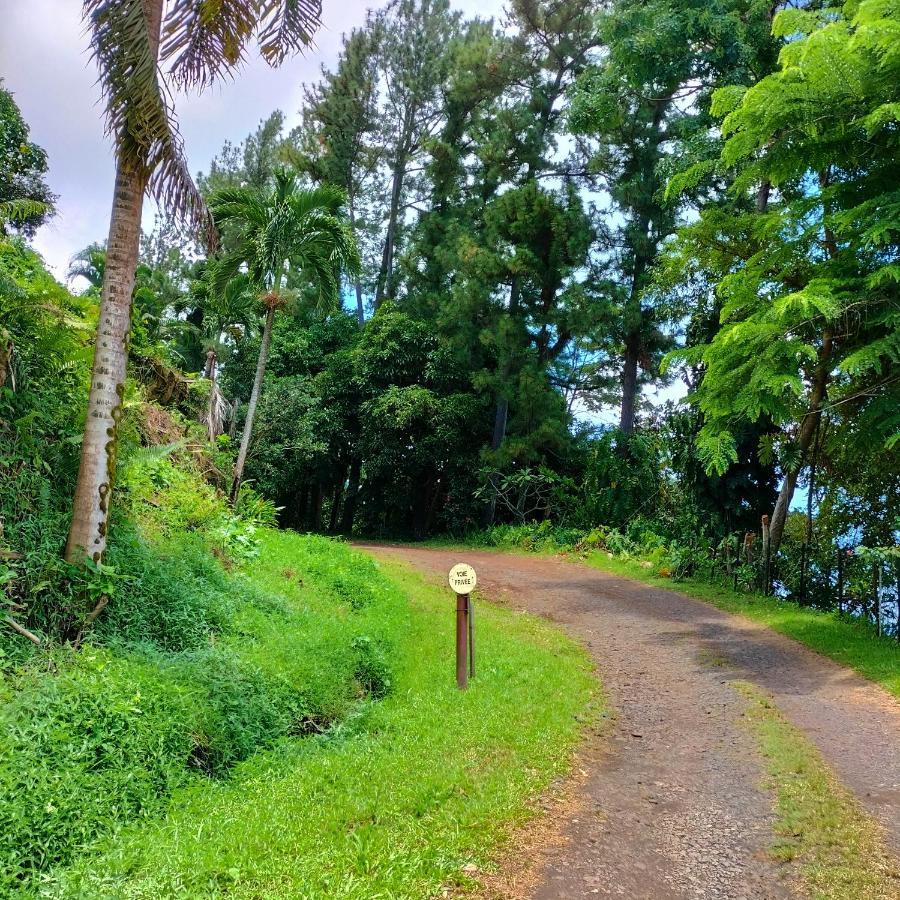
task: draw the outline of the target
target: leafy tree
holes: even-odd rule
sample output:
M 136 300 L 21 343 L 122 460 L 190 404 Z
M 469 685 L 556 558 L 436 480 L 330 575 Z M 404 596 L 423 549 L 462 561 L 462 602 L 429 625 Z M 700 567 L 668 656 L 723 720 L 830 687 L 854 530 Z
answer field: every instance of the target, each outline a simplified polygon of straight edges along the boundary
M 48 166 L 46 152 L 29 139 L 29 127 L 24 120 L 11 92 L 4 87 L 0 78 L 0 236 L 7 234 L 9 230 L 17 231 L 29 237 L 52 215 L 55 198 L 44 179 Z
M 340 189 L 328 185 L 309 190 L 301 188 L 294 173 L 284 169 L 277 171 L 272 189 L 244 188 L 223 189 L 211 198 L 210 203 L 217 222 L 233 228 L 233 246 L 215 262 L 214 285 L 221 290 L 244 269 L 266 310 L 259 355 L 231 490 L 232 501 L 237 498 L 252 435 L 254 418 L 264 378 L 275 313 L 290 299 L 289 280 L 301 287 L 309 287 L 316 302 L 323 307 L 338 302 L 341 271 L 356 273 L 360 260 L 353 234 L 341 211 L 347 197 Z
M 682 233 L 672 258 L 680 272 L 705 271 L 718 283 L 722 327 L 709 343 L 691 349 L 682 356 L 706 368 L 696 399 L 706 419 L 698 443 L 708 469 L 722 472 L 736 457 L 735 434 L 742 424 L 767 418 L 779 429 L 775 439 L 761 449 L 777 454 L 784 476 L 771 521 L 771 545 L 777 551 L 799 474 L 808 462 L 825 412 L 839 408 L 841 416 L 865 411 L 872 441 L 891 447 L 898 429 L 895 370 L 898 362 L 898 195 L 896 106 L 900 57 L 895 51 L 897 3 L 863 2 L 821 10 L 789 9 L 775 17 L 774 33 L 792 38 L 781 52 L 779 69 L 750 88 L 724 88 L 716 94 L 714 112 L 725 116 L 721 127 L 727 139 L 718 165 L 733 174 L 733 208 L 713 207 Z M 758 193 L 760 184 L 772 193 L 763 211 L 740 201 Z
M 106 103 L 107 129 L 116 144 L 116 176 L 94 364 L 71 527 L 66 548 L 66 560 L 81 563 L 86 556 L 99 561 L 105 548 L 117 449 L 117 429 L 122 412 L 132 294 L 139 253 L 140 225 L 144 191 L 151 190 L 165 210 L 184 216 L 212 242 L 215 234 L 202 197 L 190 177 L 168 98 L 163 69 L 179 88 L 205 87 L 231 71 L 243 60 L 248 43 L 257 38 L 262 55 L 272 66 L 281 62 L 287 54 L 308 45 L 320 19 L 318 3 L 268 2 L 261 0 L 227 0 L 213 16 L 203 0 L 191 0 L 164 8 L 163 0 L 86 0 L 83 6 Z
M 203 195 L 207 197 L 224 188 L 245 187 L 265 188 L 270 185 L 276 170 L 284 163 L 285 139 L 283 134 L 284 115 L 279 109 L 260 122 L 255 132 L 250 135 L 238 146 L 227 140 L 220 152 L 211 162 L 209 172 L 198 176 L 198 185 Z
M 709 92 L 723 84 L 752 82 L 774 58 L 774 43 L 767 32 L 773 5 L 770 0 L 655 0 L 639 4 L 616 0 L 598 18 L 599 37 L 606 49 L 600 62 L 583 72 L 571 97 L 570 121 L 575 131 L 590 136 L 594 145 L 591 166 L 610 202 L 603 216 L 598 249 L 603 260 L 608 307 L 603 343 L 612 344 L 603 356 L 609 361 L 621 359 L 621 403 L 619 428 L 629 435 L 634 429 L 641 382 L 660 379 L 659 363 L 672 341 L 663 328 L 668 312 L 647 289 L 660 246 L 679 226 L 680 205 L 663 196 L 667 177 L 680 158 L 699 158 L 697 183 L 679 199 L 686 206 L 710 189 L 709 179 L 698 178 L 715 142 L 709 135 Z
M 380 139 L 387 152 L 386 163 L 391 174 L 381 261 L 376 278 L 374 302 L 376 310 L 384 300 L 396 298 L 395 259 L 397 254 L 398 232 L 402 225 L 410 170 L 441 122 L 443 110 L 440 101 L 440 88 L 448 76 L 449 44 L 458 27 L 459 15 L 450 12 L 448 0 L 395 0 L 378 19 L 382 31 L 380 76 L 384 83 L 384 102 L 378 111 L 383 123 Z

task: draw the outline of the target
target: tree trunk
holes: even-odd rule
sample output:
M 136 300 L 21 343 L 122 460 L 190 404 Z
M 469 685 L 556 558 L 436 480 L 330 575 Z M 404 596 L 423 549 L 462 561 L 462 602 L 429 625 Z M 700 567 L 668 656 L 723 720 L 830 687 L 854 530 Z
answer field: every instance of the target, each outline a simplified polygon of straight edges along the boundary
M 755 203 L 757 212 L 762 213 L 766 212 L 768 205 L 771 192 L 771 183 L 767 180 L 763 180 L 758 189 Z
M 399 214 L 399 210 L 406 165 L 406 150 L 400 150 L 392 175 L 392 188 L 388 222 L 381 264 L 376 285 L 375 306 L 376 310 L 380 307 L 383 301 L 392 297 L 391 285 L 393 264 L 394 248 Z
M 105 551 L 118 445 L 118 424 L 122 414 L 127 364 L 133 288 L 138 260 L 143 196 L 150 175 L 141 159 L 126 159 L 120 150 L 117 154 L 117 164 L 98 323 L 86 420 L 74 499 L 72 520 L 65 550 L 65 560 L 80 565 L 87 556 L 98 562 Z M 158 54 L 163 0 L 143 0 L 144 15 L 151 52 L 155 58 Z
M 241 481 L 250 443 L 254 418 L 263 382 L 271 339 L 275 312 L 275 304 L 271 303 L 267 310 L 255 377 L 249 402 L 238 457 L 235 465 L 233 481 L 230 494 L 231 503 L 235 503 L 238 497 Z
M 0 388 L 4 387 L 6 383 L 8 375 L 11 369 L 11 364 L 14 346 L 12 339 L 5 330 L 0 329 Z M 15 387 L 13 383 L 12 387 Z
M 356 504 L 360 486 L 361 466 L 361 461 L 358 457 L 354 457 L 351 462 L 348 484 L 341 521 L 341 532 L 348 537 L 352 535 Z
M 360 327 L 363 327 L 365 323 L 365 317 L 362 290 L 360 275 L 356 275 L 354 279 L 354 285 L 357 308 L 357 317 Z M 355 234 L 355 214 L 353 197 L 351 195 L 349 206 L 349 217 L 351 228 Z
M 774 509 L 770 526 L 770 536 L 771 556 L 777 554 L 782 539 L 788 511 L 794 492 L 799 474 L 805 462 L 806 455 L 815 437 L 821 416 L 821 406 L 825 397 L 829 374 L 832 340 L 831 331 L 826 331 L 823 336 L 822 346 L 819 353 L 819 360 L 814 377 L 809 407 L 801 425 L 797 443 L 800 461 L 798 465 L 786 472 Z
M 636 412 L 638 356 L 637 351 L 630 345 L 626 351 L 623 368 L 622 383 L 622 401 L 620 415 L 620 430 L 627 435 L 631 435 L 634 430 Z
M 210 382 L 210 390 L 207 407 L 207 427 L 208 437 L 210 441 L 214 441 L 217 436 L 217 404 L 216 363 L 216 354 L 214 350 L 210 350 L 207 354 L 207 362 L 204 375 Z
M 340 508 L 343 491 L 343 485 L 344 479 L 342 475 L 340 480 L 336 484 L 333 491 L 329 520 L 328 533 L 335 534 L 339 523 Z
M 108 521 L 118 446 L 118 424 L 122 414 L 128 354 L 127 342 L 131 324 L 131 302 L 139 251 L 141 215 L 146 176 L 139 167 L 120 158 L 118 161 L 96 340 L 87 415 L 81 451 L 81 458 L 73 506 L 73 516 L 65 552 L 66 561 L 79 565 L 87 555 L 99 562 L 106 547 Z
M 317 482 L 313 490 L 310 517 L 310 531 L 318 534 L 321 530 L 321 517 L 323 502 L 323 488 L 321 483 Z

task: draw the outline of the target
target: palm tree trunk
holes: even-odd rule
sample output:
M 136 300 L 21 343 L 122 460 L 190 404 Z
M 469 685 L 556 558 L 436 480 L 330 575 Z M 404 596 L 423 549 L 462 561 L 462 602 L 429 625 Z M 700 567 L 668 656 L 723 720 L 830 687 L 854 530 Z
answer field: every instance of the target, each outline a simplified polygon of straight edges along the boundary
M 230 494 L 231 503 L 236 502 L 247 457 L 252 431 L 253 423 L 265 372 L 272 333 L 275 311 L 275 304 L 270 304 L 267 311 L 254 382 L 248 406 L 238 457 L 235 465 L 233 481 Z
M 141 212 L 147 177 L 139 167 L 120 158 L 118 162 L 97 333 L 87 414 L 73 508 L 73 515 L 65 553 L 67 562 L 80 565 L 87 555 L 98 562 L 106 548 L 108 519 L 116 465 L 118 424 L 122 414 L 128 354 L 127 341 L 130 329 L 132 294 L 139 251 Z
M 216 381 L 216 351 L 210 350 L 207 355 L 207 364 L 205 373 L 205 377 L 210 381 L 210 389 L 207 410 L 207 428 L 209 440 L 214 441 L 217 436 L 218 430 L 218 417 L 217 413 L 218 397 L 218 391 Z
M 106 547 L 109 516 L 118 445 L 118 424 L 122 415 L 127 364 L 133 288 L 138 260 L 143 197 L 149 175 L 141 159 L 126 159 L 121 151 L 117 154 L 117 165 L 98 324 L 86 421 L 73 506 L 73 515 L 65 551 L 65 559 L 72 564 L 82 564 L 87 556 L 99 562 Z M 151 52 L 156 58 L 160 40 L 163 0 L 143 0 L 144 15 Z

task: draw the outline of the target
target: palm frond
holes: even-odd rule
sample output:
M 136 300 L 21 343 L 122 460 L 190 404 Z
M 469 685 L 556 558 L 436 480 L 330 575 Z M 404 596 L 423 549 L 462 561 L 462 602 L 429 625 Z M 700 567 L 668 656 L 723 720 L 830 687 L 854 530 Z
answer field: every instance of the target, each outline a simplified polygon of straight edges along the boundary
M 204 201 L 191 177 L 183 151 L 183 146 L 162 76 L 158 69 L 155 48 L 145 10 L 144 0 L 84 0 L 83 10 L 90 29 L 92 53 L 100 72 L 99 78 L 105 103 L 107 132 L 114 138 L 119 159 L 143 171 L 148 180 L 148 188 L 163 208 L 205 236 L 207 244 L 214 247 L 216 240 L 215 228 Z
M 48 203 L 26 198 L 21 198 L 0 202 L 0 222 L 22 223 L 31 218 L 43 215 L 53 208 Z
M 262 55 L 270 65 L 277 66 L 289 55 L 311 45 L 313 35 L 321 23 L 322 0 L 176 0 L 168 13 L 163 31 L 162 58 L 168 65 L 174 82 L 181 87 L 196 86 L 202 89 L 231 73 L 245 59 L 248 46 L 255 38 Z

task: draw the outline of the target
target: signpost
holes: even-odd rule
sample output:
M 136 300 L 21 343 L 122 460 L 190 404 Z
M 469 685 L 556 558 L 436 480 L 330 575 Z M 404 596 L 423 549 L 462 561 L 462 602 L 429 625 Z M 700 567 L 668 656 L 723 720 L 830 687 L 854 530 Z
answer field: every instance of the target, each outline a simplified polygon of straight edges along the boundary
M 461 563 L 454 566 L 450 571 L 448 581 L 457 597 L 456 618 L 456 672 L 458 689 L 463 690 L 467 688 L 469 676 L 474 677 L 474 623 L 473 608 L 470 595 L 477 585 L 477 576 L 475 570 L 470 565 Z

